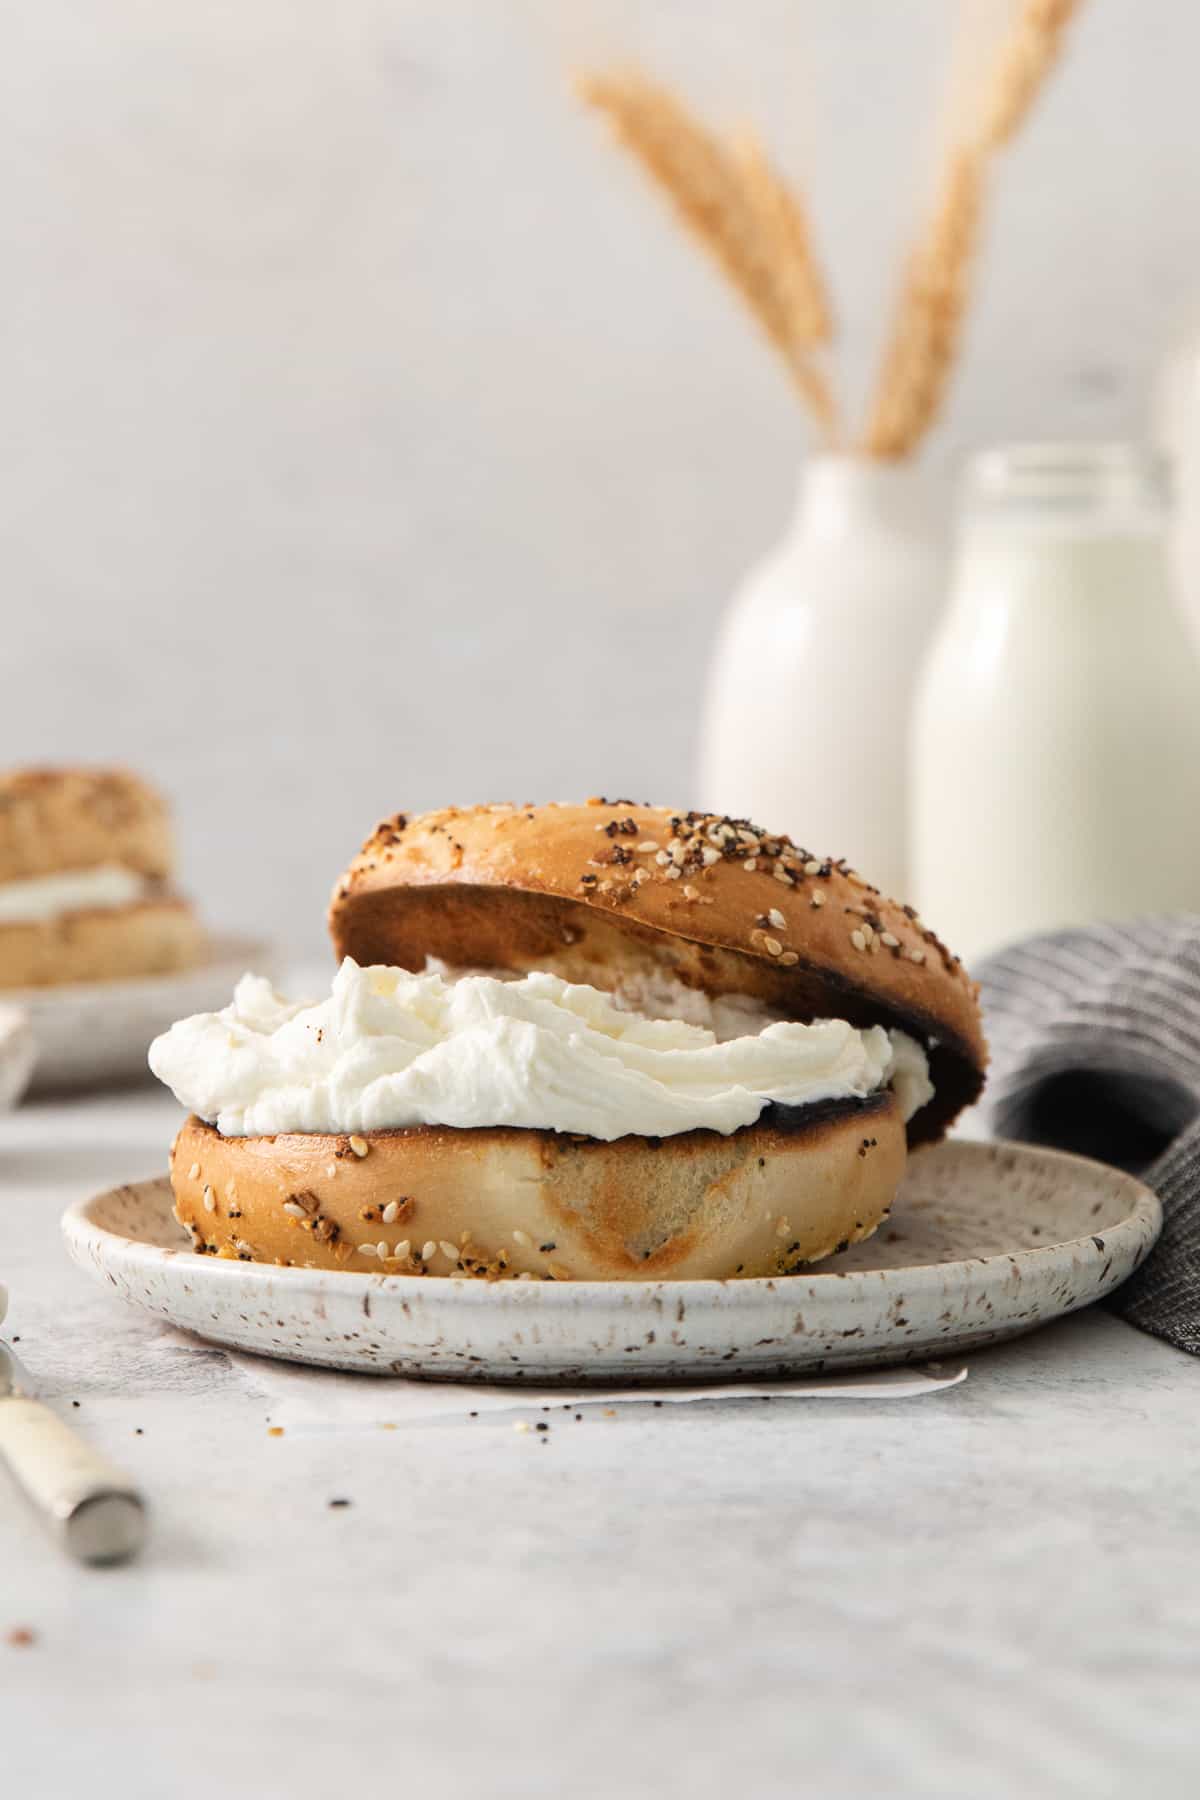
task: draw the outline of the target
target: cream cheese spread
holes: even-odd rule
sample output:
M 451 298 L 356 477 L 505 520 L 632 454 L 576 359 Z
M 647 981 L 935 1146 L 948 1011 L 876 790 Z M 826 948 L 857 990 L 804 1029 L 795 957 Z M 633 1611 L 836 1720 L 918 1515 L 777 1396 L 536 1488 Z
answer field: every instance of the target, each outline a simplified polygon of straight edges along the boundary
M 101 865 L 33 878 L 15 880 L 0 884 L 0 924 L 40 923 L 65 914 L 84 910 L 121 908 L 143 899 L 147 891 L 146 879 L 134 871 L 119 865 Z
M 609 1141 L 631 1134 L 659 1137 L 705 1128 L 728 1134 L 754 1122 L 772 1101 L 791 1106 L 866 1096 L 893 1082 L 907 1117 L 932 1096 L 925 1053 L 914 1040 L 876 1026 L 861 1031 L 843 1020 L 758 1022 L 742 1009 L 743 1032 L 723 1038 L 708 1024 L 631 1012 L 597 989 L 539 971 L 514 979 L 360 966 L 346 958 L 325 1001 L 289 1003 L 263 978 L 245 975 L 225 1009 L 181 1020 L 150 1046 L 150 1067 L 185 1106 L 228 1136 L 355 1132 L 424 1125 L 464 1129 L 509 1126 L 577 1133 Z

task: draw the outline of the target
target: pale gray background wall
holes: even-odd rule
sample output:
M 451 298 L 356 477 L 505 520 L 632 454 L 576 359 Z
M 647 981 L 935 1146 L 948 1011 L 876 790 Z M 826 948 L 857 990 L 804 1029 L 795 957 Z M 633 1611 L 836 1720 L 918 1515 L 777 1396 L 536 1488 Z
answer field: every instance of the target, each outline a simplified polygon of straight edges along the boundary
M 847 385 L 861 393 L 880 325 L 890 267 L 928 165 L 929 126 L 958 6 L 947 0 L 208 0 L 44 0 L 8 7 L 0 85 L 0 517 L 6 611 L 3 758 L 120 758 L 148 769 L 177 797 L 189 881 L 218 921 L 274 929 L 295 948 L 315 948 L 331 877 L 379 813 L 446 800 L 631 791 L 688 802 L 699 687 L 708 633 L 733 581 L 781 525 L 805 443 L 804 427 L 774 367 L 719 286 L 565 92 L 570 65 L 634 51 L 716 113 L 755 118 L 787 165 L 806 177 L 840 300 Z M 1150 370 L 1173 324 L 1199 301 L 1200 12 L 1182 0 L 1092 0 L 1061 78 L 1000 176 L 965 371 L 934 458 L 990 437 L 1140 429 Z

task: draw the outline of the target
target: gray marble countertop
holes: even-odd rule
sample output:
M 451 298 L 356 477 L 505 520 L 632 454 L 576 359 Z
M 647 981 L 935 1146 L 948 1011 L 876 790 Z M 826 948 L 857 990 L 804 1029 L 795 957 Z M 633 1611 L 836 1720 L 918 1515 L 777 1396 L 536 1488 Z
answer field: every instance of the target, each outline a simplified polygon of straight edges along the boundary
M 1195 1795 L 1200 1754 L 1200 1364 L 1095 1311 L 974 1359 L 964 1386 L 920 1399 L 722 1401 L 549 1415 L 549 1432 L 514 1432 L 516 1413 L 401 1422 L 396 1429 L 314 1426 L 269 1436 L 270 1398 L 248 1369 L 122 1305 L 65 1262 L 57 1232 L 62 1206 L 85 1191 L 160 1170 L 177 1113 L 167 1097 L 143 1093 L 27 1108 L 0 1121 L 0 1278 L 12 1292 L 7 1330 L 47 1399 L 143 1483 L 154 1509 L 147 1556 L 127 1570 L 87 1571 L 68 1565 L 0 1477 L 0 1764 L 5 1794 L 36 1800 L 119 1793 L 123 1800 L 255 1795 L 304 1800 L 397 1788 L 422 1800 L 451 1796 L 842 1797 Z

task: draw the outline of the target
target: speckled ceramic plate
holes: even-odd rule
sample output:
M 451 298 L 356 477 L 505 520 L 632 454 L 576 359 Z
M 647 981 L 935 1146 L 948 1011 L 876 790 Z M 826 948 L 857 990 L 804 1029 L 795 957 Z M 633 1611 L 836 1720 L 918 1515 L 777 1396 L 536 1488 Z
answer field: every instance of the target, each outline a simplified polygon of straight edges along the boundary
M 0 1000 L 19 1006 L 27 1016 L 37 1050 L 33 1091 L 105 1086 L 145 1073 L 147 1050 L 152 1039 L 178 1019 L 192 1013 L 222 1007 L 230 1000 L 234 984 L 247 969 L 270 976 L 278 962 L 269 945 L 249 938 L 214 937 L 204 962 L 184 972 L 134 979 L 53 987 L 2 990 Z
M 879 1234 L 804 1274 L 771 1280 L 616 1283 L 516 1283 L 287 1269 L 195 1256 L 172 1218 L 169 1186 L 165 1178 L 120 1187 L 74 1205 L 63 1220 L 71 1257 L 124 1298 L 220 1344 L 287 1360 L 410 1376 L 589 1381 L 739 1378 L 908 1361 L 977 1347 L 1033 1328 L 1108 1294 L 1142 1262 L 1161 1229 L 1156 1196 L 1127 1174 L 1085 1160 L 1022 1146 L 957 1141 L 915 1155 L 891 1219 Z

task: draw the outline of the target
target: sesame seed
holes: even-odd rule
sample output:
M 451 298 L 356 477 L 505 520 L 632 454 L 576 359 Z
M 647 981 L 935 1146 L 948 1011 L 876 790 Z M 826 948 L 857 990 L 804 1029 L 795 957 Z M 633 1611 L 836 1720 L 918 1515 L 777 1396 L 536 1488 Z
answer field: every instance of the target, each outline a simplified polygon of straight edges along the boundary
M 757 868 L 757 859 L 752 857 L 746 859 L 743 864 L 744 869 L 750 872 L 754 872 Z
M 925 961 L 926 953 L 923 949 L 911 949 L 908 954 L 911 960 L 916 964 L 920 964 Z
M 767 918 L 770 924 L 781 930 L 786 929 L 786 921 L 784 915 L 776 908 L 770 908 L 767 914 Z
M 699 897 L 697 889 L 692 885 L 688 884 L 684 884 L 682 890 L 684 897 L 690 900 L 694 900 Z
M 779 960 L 783 966 L 794 966 L 799 960 L 799 956 L 797 952 L 790 950 L 783 952 Z
M 777 863 L 773 871 L 774 878 L 782 883 L 790 886 L 794 885 L 793 877 L 783 865 Z
M 880 941 L 885 947 L 892 948 L 897 948 L 899 945 L 899 939 L 891 932 L 885 931 L 880 934 Z
M 368 1243 L 364 1242 L 358 1246 L 358 1253 L 364 1256 L 371 1257 L 375 1257 L 378 1253 L 377 1246 L 372 1243 Z
M 530 1423 L 525 1420 L 519 1420 L 514 1423 L 513 1429 L 516 1433 L 529 1433 L 532 1429 Z
M 660 866 L 665 866 L 669 864 L 671 859 L 666 851 L 659 849 L 655 856 L 655 862 Z
M 680 867 L 674 865 L 668 868 L 667 873 L 670 879 L 680 880 L 682 872 Z
M 861 929 L 866 942 L 869 948 L 873 943 L 875 934 L 872 926 L 868 923 L 864 923 Z
M 453 1262 L 457 1262 L 459 1258 L 459 1247 L 446 1240 L 441 1240 L 438 1246 L 444 1255 L 445 1255 Z
M 850 933 L 851 941 L 855 948 L 861 951 L 866 951 L 866 939 L 862 930 L 856 928 Z
M 200 1175 L 200 1166 L 197 1162 L 193 1162 L 189 1171 L 189 1179 L 194 1181 L 198 1179 Z
M 572 1278 L 570 1272 L 562 1263 L 551 1262 L 546 1265 L 549 1273 L 556 1281 L 568 1281 Z
M 659 850 L 659 846 L 656 840 L 644 840 L 638 844 L 637 848 L 639 852 L 644 853 L 654 852 Z
M 382 1208 L 381 1219 L 384 1224 L 390 1225 L 396 1221 L 399 1211 L 399 1204 L 395 1201 L 390 1201 Z
M 216 1202 L 211 1187 L 205 1186 L 203 1193 L 203 1204 L 206 1211 L 210 1213 L 215 1212 Z
M 528 1248 L 532 1247 L 532 1241 L 528 1234 L 519 1229 L 514 1229 L 512 1236 L 515 1243 L 522 1247 Z
M 396 1245 L 395 1252 L 395 1256 L 400 1259 L 407 1259 L 411 1253 L 411 1240 L 403 1240 Z
M 764 946 L 768 953 L 773 956 L 781 956 L 783 948 L 782 943 L 777 939 L 767 935 L 764 939 Z
M 811 905 L 815 908 L 819 908 L 825 904 L 825 895 L 823 891 L 817 890 L 811 895 Z
M 527 1271 L 521 1271 L 514 1277 L 518 1281 L 529 1282 L 537 1279 L 534 1273 Z
M 809 875 L 814 875 L 820 872 L 821 865 L 819 861 L 815 859 L 811 859 L 804 863 L 804 872 Z
M 326 1168 L 326 1176 L 331 1179 L 335 1177 L 337 1173 L 337 1167 L 336 1163 L 329 1163 Z
M 369 1153 L 369 1145 L 361 1136 L 353 1135 L 348 1138 L 349 1147 L 357 1157 L 363 1158 Z
M 437 1243 L 433 1240 L 429 1240 L 423 1246 L 421 1252 L 421 1257 L 423 1261 L 428 1262 L 433 1258 L 437 1251 Z
M 389 1246 L 385 1240 L 379 1240 L 376 1246 L 377 1255 L 382 1260 L 387 1258 L 390 1254 Z
M 292 1200 L 288 1200 L 283 1203 L 282 1210 L 290 1217 L 301 1220 L 305 1219 L 307 1215 L 304 1208 Z

